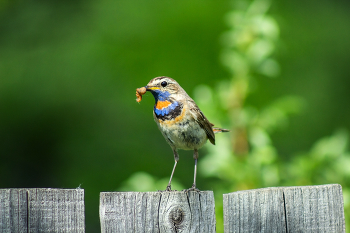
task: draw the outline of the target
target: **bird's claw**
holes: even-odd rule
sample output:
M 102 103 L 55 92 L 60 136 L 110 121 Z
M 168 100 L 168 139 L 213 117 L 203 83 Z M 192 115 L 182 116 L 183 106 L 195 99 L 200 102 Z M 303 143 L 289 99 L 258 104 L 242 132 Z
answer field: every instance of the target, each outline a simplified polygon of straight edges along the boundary
M 196 185 L 194 183 L 191 188 L 182 190 L 185 192 L 193 191 L 200 192 L 200 191 L 197 187 L 196 189 Z
M 168 185 L 165 190 L 158 190 L 158 192 L 167 192 L 178 191 L 176 190 L 171 190 L 171 185 Z

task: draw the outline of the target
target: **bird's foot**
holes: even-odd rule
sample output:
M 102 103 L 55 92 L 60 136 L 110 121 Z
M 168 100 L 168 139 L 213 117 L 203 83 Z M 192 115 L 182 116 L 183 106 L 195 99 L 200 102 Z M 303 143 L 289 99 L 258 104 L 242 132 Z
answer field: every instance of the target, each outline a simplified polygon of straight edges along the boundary
M 168 185 L 165 190 L 158 190 L 158 192 L 165 192 L 178 191 L 176 190 L 171 190 L 171 185 Z
M 193 191 L 200 192 L 200 191 L 197 187 L 196 189 L 196 185 L 194 183 L 191 188 L 183 190 L 185 192 Z

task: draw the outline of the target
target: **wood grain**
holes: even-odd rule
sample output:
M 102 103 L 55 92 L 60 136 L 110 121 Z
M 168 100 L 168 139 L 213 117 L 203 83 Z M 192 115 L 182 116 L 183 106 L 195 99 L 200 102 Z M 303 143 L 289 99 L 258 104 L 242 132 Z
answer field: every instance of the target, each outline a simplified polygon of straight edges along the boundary
M 215 205 L 213 191 L 189 192 L 172 191 L 170 192 L 102 192 L 100 195 L 100 210 L 101 232 L 192 232 L 215 232 Z
M 225 233 L 230 232 L 338 232 L 345 232 L 344 206 L 343 202 L 342 189 L 339 184 L 332 184 L 328 185 L 267 188 L 235 192 L 234 193 L 224 194 L 224 227 Z
M 84 189 L 61 189 L 39 188 L 32 188 L 30 189 L 0 189 L 0 232 L 81 232 L 85 232 Z

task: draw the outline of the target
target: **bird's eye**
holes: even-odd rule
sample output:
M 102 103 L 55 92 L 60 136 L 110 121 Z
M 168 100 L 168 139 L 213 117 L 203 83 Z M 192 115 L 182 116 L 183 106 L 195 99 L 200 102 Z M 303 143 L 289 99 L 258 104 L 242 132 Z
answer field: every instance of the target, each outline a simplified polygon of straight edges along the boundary
M 162 88 L 163 87 L 167 86 L 168 83 L 165 81 L 164 80 L 161 84 Z

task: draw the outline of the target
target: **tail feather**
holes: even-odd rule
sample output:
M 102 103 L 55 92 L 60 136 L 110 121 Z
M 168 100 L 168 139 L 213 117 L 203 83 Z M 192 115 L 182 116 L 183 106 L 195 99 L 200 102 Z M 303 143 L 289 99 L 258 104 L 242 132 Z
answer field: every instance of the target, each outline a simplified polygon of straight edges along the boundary
M 215 127 L 211 128 L 213 129 L 214 134 L 224 132 L 230 132 L 230 130 L 226 129 L 219 128 Z

